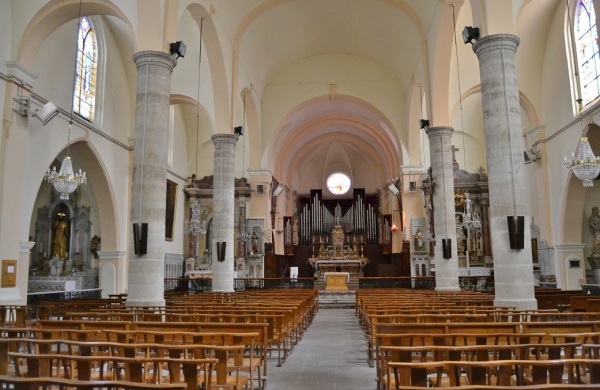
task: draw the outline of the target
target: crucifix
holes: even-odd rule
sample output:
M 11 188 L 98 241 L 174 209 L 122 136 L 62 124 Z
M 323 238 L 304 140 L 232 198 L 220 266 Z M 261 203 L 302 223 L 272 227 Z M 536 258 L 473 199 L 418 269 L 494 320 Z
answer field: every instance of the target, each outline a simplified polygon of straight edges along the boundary
M 458 169 L 458 165 L 455 154 L 457 154 L 455 153 L 461 149 L 458 148 L 454 145 L 452 145 L 452 150 L 451 148 L 452 154 L 452 161 L 454 170 Z

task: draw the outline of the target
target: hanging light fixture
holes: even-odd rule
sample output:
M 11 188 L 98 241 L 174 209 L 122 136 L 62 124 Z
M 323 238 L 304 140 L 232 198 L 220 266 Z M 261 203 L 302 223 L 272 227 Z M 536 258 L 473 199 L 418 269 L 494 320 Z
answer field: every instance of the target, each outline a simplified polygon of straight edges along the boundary
M 71 158 L 69 154 L 71 128 L 73 123 L 74 99 L 73 99 L 70 116 L 67 143 L 67 153 L 63 160 L 60 170 L 57 173 L 55 165 L 51 171 L 49 168 L 44 177 L 60 194 L 60 200 L 68 200 L 71 193 L 72 193 L 77 189 L 80 184 L 85 184 L 87 181 L 86 173 L 79 169 L 78 173 L 74 173 Z M 81 23 L 81 2 L 80 0 L 77 28 L 77 37 L 79 36 Z M 75 68 L 73 84 L 73 88 L 71 96 L 73 96 L 75 92 L 75 85 L 77 74 L 77 70 Z
M 586 128 L 583 128 L 577 149 L 576 148 L 577 156 L 574 151 L 570 159 L 565 156 L 563 164 L 565 168 L 570 170 L 574 173 L 576 177 L 583 181 L 583 186 L 588 188 L 593 186 L 593 181 L 600 173 L 600 157 L 596 156 L 593 152 L 585 134 Z M 571 36 L 572 61 L 574 69 L 578 68 L 576 52 L 574 30 L 571 21 L 569 1 L 565 0 L 567 5 L 568 19 Z M 579 97 L 576 101 L 580 105 L 582 100 Z M 579 77 L 579 73 L 575 71 L 575 77 Z M 581 117 L 581 105 L 579 108 Z
M 190 217 L 189 221 L 186 221 L 186 225 L 184 228 L 184 233 L 196 236 L 200 234 L 205 234 L 207 231 L 207 226 L 206 222 L 205 215 L 203 215 L 202 209 L 196 197 L 194 197 L 189 199 L 190 209 Z
M 250 240 L 250 236 L 245 227 L 245 221 L 240 221 L 240 227 L 238 235 L 238 239 L 242 241 L 246 242 Z M 234 134 L 239 138 L 240 134 L 242 137 L 244 133 L 245 123 L 245 102 L 246 94 L 244 91 L 243 98 L 243 125 L 239 126 L 234 129 Z M 246 199 L 244 195 L 240 194 L 239 204 L 240 210 L 240 214 L 241 218 L 245 218 L 246 214 Z M 243 141 L 242 171 L 242 179 L 241 181 L 242 185 L 245 185 L 245 141 Z
M 577 150 L 577 156 L 574 152 L 569 160 L 565 155 L 563 165 L 565 168 L 570 170 L 574 173 L 576 177 L 583 181 L 583 186 L 587 188 L 593 186 L 593 181 L 600 173 L 600 157 L 594 155 L 587 137 L 581 136 Z

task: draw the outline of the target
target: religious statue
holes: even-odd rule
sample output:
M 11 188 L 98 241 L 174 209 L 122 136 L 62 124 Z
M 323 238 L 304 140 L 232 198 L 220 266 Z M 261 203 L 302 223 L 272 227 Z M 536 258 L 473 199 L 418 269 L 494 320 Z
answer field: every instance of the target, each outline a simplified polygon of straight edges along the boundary
M 421 229 L 417 229 L 417 230 L 414 237 L 413 244 L 413 250 L 416 252 L 420 252 L 425 251 L 425 242 L 423 237 L 423 233 Z
M 52 256 L 55 256 L 61 259 L 65 259 L 67 256 L 67 243 L 68 229 L 68 225 L 66 221 L 61 219 L 54 223 L 54 227 L 55 231 L 54 235 Z
M 590 217 L 589 222 L 594 238 L 594 244 L 592 253 L 592 257 L 600 257 L 600 216 L 598 207 L 592 207 L 592 214 Z
M 253 230 L 251 238 L 252 248 L 252 253 L 255 254 L 259 253 L 258 244 L 258 237 L 256 231 L 257 230 Z

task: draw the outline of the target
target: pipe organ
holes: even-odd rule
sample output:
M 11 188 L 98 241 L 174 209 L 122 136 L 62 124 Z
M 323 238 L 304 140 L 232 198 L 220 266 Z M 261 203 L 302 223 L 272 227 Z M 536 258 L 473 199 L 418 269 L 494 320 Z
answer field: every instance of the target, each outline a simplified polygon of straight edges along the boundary
M 299 227 L 299 245 L 313 245 L 313 236 L 329 235 L 336 225 L 340 225 L 348 238 L 353 235 L 366 244 L 379 244 L 379 216 L 376 196 L 370 197 L 365 196 L 364 189 L 354 189 L 353 199 L 333 199 L 323 200 L 321 190 L 312 190 L 309 199 L 301 199 L 298 209 Z

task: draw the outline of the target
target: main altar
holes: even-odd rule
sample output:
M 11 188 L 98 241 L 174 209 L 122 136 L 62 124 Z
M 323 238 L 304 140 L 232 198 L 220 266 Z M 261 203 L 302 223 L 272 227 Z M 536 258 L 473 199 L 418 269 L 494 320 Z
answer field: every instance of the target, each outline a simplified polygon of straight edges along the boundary
M 315 272 L 315 276 L 319 276 L 325 273 L 336 272 L 345 272 L 350 275 L 359 276 L 364 268 L 369 262 L 368 258 L 364 257 L 364 239 L 362 235 L 346 235 L 341 225 L 337 223 L 333 228 L 330 236 L 325 235 L 313 236 L 313 256 L 307 260 Z

